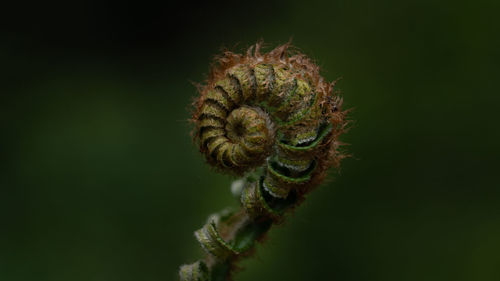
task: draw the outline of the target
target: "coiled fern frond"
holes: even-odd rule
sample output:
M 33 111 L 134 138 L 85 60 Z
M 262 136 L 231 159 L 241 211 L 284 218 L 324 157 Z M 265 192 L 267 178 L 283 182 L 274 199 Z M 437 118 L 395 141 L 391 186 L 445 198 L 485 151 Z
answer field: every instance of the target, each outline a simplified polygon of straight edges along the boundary
M 292 49 L 289 44 L 281 45 L 267 53 L 261 53 L 261 42 L 248 49 L 247 54 L 236 54 L 228 51 L 217 57 L 206 84 L 199 87 L 200 96 L 196 102 L 193 116 L 195 141 L 208 162 L 219 171 L 242 177 L 233 183 L 232 189 L 241 199 L 241 210 L 225 211 L 210 216 L 206 224 L 195 232 L 195 236 L 207 254 L 206 258 L 192 264 L 180 266 L 180 280 L 229 280 L 237 260 L 250 254 L 256 242 L 261 239 L 273 224 L 282 222 L 285 213 L 301 203 L 305 195 L 322 182 L 329 167 L 338 165 L 344 155 L 338 150 L 342 143 L 337 139 L 346 129 L 346 111 L 342 110 L 342 98 L 333 90 L 334 84 L 326 82 L 319 74 L 319 67 L 304 55 Z

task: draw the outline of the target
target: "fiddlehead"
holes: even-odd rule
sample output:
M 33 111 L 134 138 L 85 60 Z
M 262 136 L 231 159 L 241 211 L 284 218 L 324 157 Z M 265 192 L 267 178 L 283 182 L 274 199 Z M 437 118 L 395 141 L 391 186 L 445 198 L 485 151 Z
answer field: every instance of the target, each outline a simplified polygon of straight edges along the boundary
M 223 212 L 210 216 L 205 226 L 195 232 L 195 236 L 208 255 L 205 260 L 180 267 L 181 280 L 228 280 L 237 259 L 250 253 L 255 241 L 261 239 L 273 223 L 280 223 L 286 211 L 298 205 L 309 191 L 323 180 L 326 170 L 333 165 L 338 165 L 341 158 L 339 136 L 344 130 L 346 125 L 345 118 L 346 112 L 341 110 L 342 100 L 333 90 L 334 83 L 327 83 L 319 74 L 319 68 L 305 56 L 297 52 L 289 55 L 290 44 L 281 45 L 268 53 L 260 53 L 261 44 L 257 43 L 243 55 L 227 52 L 217 59 L 206 85 L 200 87 L 200 96 L 195 104 L 193 119 L 195 125 L 194 138 L 208 163 L 220 171 L 244 177 L 237 183 L 242 207 L 240 211 Z

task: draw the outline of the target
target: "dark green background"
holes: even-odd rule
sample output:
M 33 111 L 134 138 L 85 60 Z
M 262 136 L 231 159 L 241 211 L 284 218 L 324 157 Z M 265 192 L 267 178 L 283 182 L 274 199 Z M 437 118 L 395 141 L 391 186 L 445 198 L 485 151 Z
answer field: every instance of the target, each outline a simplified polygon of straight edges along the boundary
M 273 228 L 264 246 L 259 245 L 256 256 L 241 263 L 246 268 L 235 280 L 340 280 L 345 281 L 500 280 L 500 253 L 499 122 L 500 26 L 497 19 L 500 9 L 499 1 L 306 1 L 276 2 L 256 1 L 200 4 L 188 3 L 139 4 L 71 1 L 64 3 L 23 4 L 3 9 L 0 57 L 2 75 L 0 118 L 0 281 L 45 281 L 66 280 L 99 281 L 176 280 L 179 264 L 197 261 L 203 255 L 192 233 L 200 228 L 209 214 L 236 204 L 229 191 L 230 177 L 216 174 L 206 165 L 190 140 L 189 105 L 197 93 L 190 81 L 203 81 L 212 57 L 224 46 L 239 51 L 262 38 L 272 47 L 293 37 L 293 43 L 319 63 L 326 80 L 340 79 L 337 89 L 342 90 L 346 108 L 354 108 L 350 117 L 356 121 L 351 131 L 343 137 L 354 157 L 343 162 L 341 173 L 333 172 L 329 181 L 313 192 L 284 225 Z

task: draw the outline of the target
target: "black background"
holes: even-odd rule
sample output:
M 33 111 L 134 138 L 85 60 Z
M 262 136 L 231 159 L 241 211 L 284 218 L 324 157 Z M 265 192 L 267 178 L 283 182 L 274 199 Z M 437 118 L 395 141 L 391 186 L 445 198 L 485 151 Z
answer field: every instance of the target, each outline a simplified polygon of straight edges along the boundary
M 354 108 L 351 118 L 357 121 L 344 139 L 354 157 L 349 159 L 289 217 L 286 223 L 273 229 L 264 245 L 259 245 L 256 256 L 241 263 L 246 269 L 236 276 L 237 280 L 499 280 L 500 220 L 498 177 L 499 141 L 498 122 L 500 49 L 498 1 L 287 1 L 146 3 L 72 1 L 10 4 L 1 9 L 0 61 L 1 65 L 0 138 L 0 280 L 175 280 L 179 264 L 193 262 L 204 255 L 191 233 L 202 226 L 208 214 L 238 204 L 228 191 L 231 178 L 217 174 L 207 166 L 190 140 L 189 107 L 197 92 L 190 81 L 202 82 L 212 58 L 223 46 L 240 52 L 261 38 L 271 47 L 293 38 L 293 44 L 318 62 L 327 81 L 342 78 L 338 84 L 347 108 Z

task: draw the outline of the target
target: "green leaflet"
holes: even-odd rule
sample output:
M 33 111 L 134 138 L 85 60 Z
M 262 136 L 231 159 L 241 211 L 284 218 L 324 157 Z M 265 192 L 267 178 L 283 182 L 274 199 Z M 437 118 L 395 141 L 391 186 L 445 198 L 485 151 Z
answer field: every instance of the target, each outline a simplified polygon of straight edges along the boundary
M 217 229 L 217 225 L 215 221 L 209 221 L 204 227 L 200 229 L 195 232 L 195 236 L 204 250 L 215 258 L 219 260 L 225 260 L 233 255 L 239 254 L 230 246 L 226 243 L 220 235 Z
M 332 130 L 333 126 L 331 123 L 326 123 L 328 124 L 324 124 L 320 127 L 320 131 L 316 139 L 311 143 L 306 146 L 295 146 L 287 144 L 281 141 L 278 142 L 278 146 L 283 149 L 292 152 L 305 152 L 310 151 L 317 147 Z
M 194 262 L 196 263 L 181 266 L 179 273 L 181 281 L 208 281 L 210 280 L 210 276 L 208 268 L 205 263 L 206 262 L 200 261 Z
M 230 243 L 232 249 L 236 252 L 242 253 L 249 250 L 254 246 L 256 241 L 260 238 L 268 231 L 271 226 L 271 222 L 256 223 L 250 221 L 239 229 L 234 239 Z M 214 281 L 220 280 L 221 281 L 225 281 L 228 274 L 231 269 L 231 261 L 229 260 L 223 262 L 219 262 L 212 267 L 211 280 Z
M 207 223 L 203 228 L 195 232 L 196 237 L 205 251 L 215 258 L 216 263 L 211 269 L 211 273 L 209 273 L 207 267 L 203 262 L 199 261 L 193 264 L 182 266 L 179 273 L 182 281 L 186 281 L 197 280 L 201 281 L 210 280 L 224 280 L 228 273 L 231 267 L 231 259 L 248 250 L 254 246 L 256 241 L 260 238 L 267 232 L 271 225 L 271 221 L 259 222 L 252 222 L 245 215 L 233 239 L 227 242 L 219 235 L 218 226 L 234 219 L 237 213 L 231 212 L 221 212 L 221 213 L 210 216 Z M 207 279 L 210 274 L 211 279 Z

